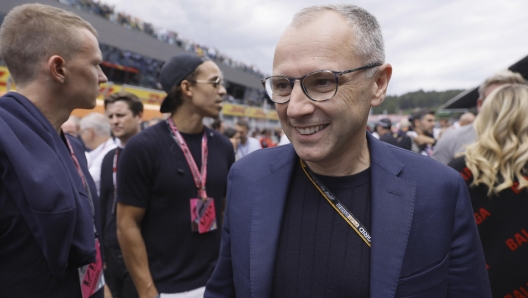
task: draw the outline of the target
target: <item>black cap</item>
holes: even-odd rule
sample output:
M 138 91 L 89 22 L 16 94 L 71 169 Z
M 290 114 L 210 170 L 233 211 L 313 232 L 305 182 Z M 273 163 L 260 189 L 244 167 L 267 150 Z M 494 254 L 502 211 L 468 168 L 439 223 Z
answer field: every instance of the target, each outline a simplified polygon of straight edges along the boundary
M 391 119 L 386 118 L 379 120 L 376 124 L 379 126 L 384 127 L 382 128 L 390 129 L 392 126 L 392 124 L 390 120 Z
M 193 54 L 189 54 L 180 54 L 173 57 L 163 65 L 159 75 L 159 81 L 164 91 L 169 93 L 173 86 L 178 85 L 200 65 L 207 60 Z M 174 111 L 174 103 L 165 98 L 160 107 L 160 113 L 168 113 Z

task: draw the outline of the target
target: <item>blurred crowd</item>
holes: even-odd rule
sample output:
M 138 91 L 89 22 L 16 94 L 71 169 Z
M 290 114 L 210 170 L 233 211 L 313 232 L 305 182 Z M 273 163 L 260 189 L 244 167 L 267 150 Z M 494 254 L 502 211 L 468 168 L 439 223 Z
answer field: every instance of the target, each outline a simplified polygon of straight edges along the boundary
M 180 33 L 171 30 L 155 27 L 153 24 L 143 21 L 139 18 L 127 14 L 123 12 L 117 12 L 114 7 L 103 3 L 99 1 L 87 0 L 57 0 L 60 2 L 105 18 L 128 29 L 133 30 L 147 34 L 163 42 L 180 47 L 186 51 L 194 53 L 199 56 L 206 56 L 218 62 L 226 65 L 232 68 L 240 70 L 261 77 L 267 76 L 254 65 L 249 65 L 232 58 L 221 52 L 216 48 L 200 44 L 188 38 L 186 38 Z
M 462 114 L 457 118 L 444 116 L 438 117 L 434 110 L 430 110 L 421 108 L 417 108 L 407 117 L 401 118 L 398 122 L 394 123 L 388 118 L 380 119 L 367 127 L 373 134 L 376 138 L 408 150 L 413 151 L 422 155 L 429 156 L 447 165 L 458 156 L 462 154 L 467 146 L 476 141 L 476 134 L 472 124 L 475 120 L 476 116 L 473 112 L 469 111 Z M 477 112 L 479 111 L 485 98 L 496 88 L 501 85 L 508 84 L 525 84 L 526 82 L 520 74 L 512 72 L 508 70 L 503 70 L 488 78 L 479 88 L 479 98 L 477 102 Z

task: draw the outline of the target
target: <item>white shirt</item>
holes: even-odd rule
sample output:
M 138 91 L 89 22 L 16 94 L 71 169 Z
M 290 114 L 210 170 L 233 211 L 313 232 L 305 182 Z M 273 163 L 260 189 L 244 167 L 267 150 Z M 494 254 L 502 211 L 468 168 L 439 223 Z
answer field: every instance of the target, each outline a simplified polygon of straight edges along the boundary
M 280 139 L 280 141 L 278 145 L 279 146 L 289 144 L 290 142 L 286 135 L 284 134 L 283 134 Z
M 113 139 L 109 138 L 106 142 L 103 143 L 93 150 L 89 152 L 86 152 L 86 155 L 88 166 L 89 171 L 95 183 L 98 195 L 100 194 L 100 190 L 101 170 L 102 162 L 106 154 L 117 147 L 117 145 Z
M 246 144 L 239 143 L 237 147 L 236 155 L 236 159 L 239 159 L 247 155 L 252 152 L 262 148 L 260 141 L 255 138 L 249 137 L 248 136 L 246 143 Z

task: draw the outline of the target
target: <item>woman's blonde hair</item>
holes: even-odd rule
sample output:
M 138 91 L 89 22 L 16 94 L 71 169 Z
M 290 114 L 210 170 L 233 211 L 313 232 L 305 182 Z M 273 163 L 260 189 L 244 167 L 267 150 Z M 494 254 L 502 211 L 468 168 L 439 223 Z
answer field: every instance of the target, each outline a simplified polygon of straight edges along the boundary
M 477 135 L 477 141 L 467 147 L 465 160 L 467 166 L 472 172 L 474 179 L 471 185 L 476 186 L 483 184 L 488 187 L 488 197 L 510 187 L 518 180 L 518 189 L 528 188 L 528 181 L 523 177 L 526 173 L 526 167 L 528 160 L 528 86 L 521 84 L 507 84 L 497 88 L 486 99 L 474 124 Z

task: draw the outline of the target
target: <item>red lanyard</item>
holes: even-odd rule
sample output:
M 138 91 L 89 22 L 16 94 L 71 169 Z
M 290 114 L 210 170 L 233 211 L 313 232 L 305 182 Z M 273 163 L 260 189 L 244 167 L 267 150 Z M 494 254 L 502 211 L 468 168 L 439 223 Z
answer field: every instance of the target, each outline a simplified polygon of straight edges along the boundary
M 202 164 L 201 171 L 199 171 L 197 166 L 184 139 L 178 130 L 172 119 L 173 118 L 168 118 L 168 122 L 171 129 L 174 135 L 175 139 L 182 150 L 189 166 L 191 170 L 195 184 L 198 190 L 198 195 L 202 200 L 207 198 L 206 188 L 207 164 L 208 151 L 207 144 L 207 139 L 205 129 L 202 138 Z
M 117 163 L 119 152 L 120 147 L 117 147 L 114 155 L 113 162 L 113 171 L 112 169 L 113 177 L 114 195 L 112 208 L 111 213 L 114 214 L 116 209 L 117 197 Z
M 65 139 L 73 161 L 76 168 L 81 179 L 82 179 L 83 185 L 87 193 L 92 213 L 92 216 L 95 216 L 95 212 L 94 205 L 90 190 L 88 185 L 87 184 L 85 177 L 81 169 L 80 164 L 71 145 L 71 144 L 68 139 L 65 135 L 63 135 Z M 95 225 L 94 228 L 95 230 Z
M 86 189 L 87 185 L 87 184 L 84 176 L 81 169 L 80 165 L 71 145 L 71 144 L 66 136 L 64 136 L 65 139 L 69 149 L 72 159 L 77 170 L 82 180 L 83 184 Z

